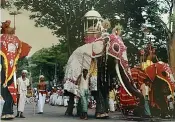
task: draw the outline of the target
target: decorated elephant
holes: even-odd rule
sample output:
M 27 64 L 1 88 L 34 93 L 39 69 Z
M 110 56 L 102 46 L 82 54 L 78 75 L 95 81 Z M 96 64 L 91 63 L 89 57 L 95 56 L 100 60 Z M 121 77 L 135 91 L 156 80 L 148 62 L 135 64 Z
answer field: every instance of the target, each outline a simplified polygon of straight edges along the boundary
M 158 110 L 159 108 L 161 116 L 164 117 L 168 114 L 168 109 L 167 96 L 171 94 L 173 95 L 174 94 L 175 84 L 174 86 L 175 82 L 173 75 L 173 72 L 171 71 L 170 66 L 166 63 L 159 61 L 157 63 L 151 63 L 151 62 L 147 61 L 147 63 L 150 63 L 152 64 L 147 65 L 146 62 L 143 62 L 142 66 L 148 65 L 144 68 L 145 69 L 139 67 L 133 68 L 131 70 L 132 76 L 134 80 L 134 83 L 132 84 L 136 84 L 138 90 L 139 89 L 141 88 L 139 87 L 143 84 L 145 79 L 149 78 L 151 91 L 150 94 L 150 104 L 152 109 L 151 114 L 154 115 L 159 112 L 155 110 Z
M 15 28 L 11 28 L 10 25 L 10 21 L 8 20 L 2 24 L 2 28 L 1 31 L 3 35 L 1 35 L 1 49 L 0 53 L 1 57 L 1 94 L 5 102 L 4 107 L 3 105 L 2 117 L 0 118 L 5 119 L 12 119 L 14 118 L 13 111 L 13 104 L 16 104 L 17 102 L 17 96 L 15 80 L 16 80 L 14 75 L 16 75 L 16 67 L 17 61 L 21 58 L 23 58 L 28 55 L 29 52 L 31 48 L 29 45 L 21 41 L 20 41 L 18 37 L 14 35 L 15 31 Z
M 144 103 L 144 99 L 143 95 L 134 88 L 131 83 L 133 82 L 132 80 L 130 68 L 128 64 L 127 53 L 127 49 L 122 40 L 119 36 L 114 33 L 112 34 L 103 36 L 97 39 L 93 42 L 92 43 L 86 44 L 78 48 L 73 52 L 68 61 L 66 68 L 64 89 L 67 94 L 68 92 L 70 97 L 69 101 L 68 110 L 67 108 L 66 114 L 72 114 L 73 108 L 73 102 L 70 102 L 74 99 L 74 95 L 78 95 L 76 83 L 77 78 L 81 73 L 83 68 L 84 69 L 88 69 L 91 73 L 90 68 L 95 61 L 96 63 L 96 67 L 97 77 L 96 75 L 97 83 L 97 89 L 95 90 L 96 108 L 96 118 L 104 118 L 108 117 L 108 101 L 109 87 L 111 86 L 114 77 L 118 76 L 119 79 L 121 84 L 128 94 L 131 96 L 133 95 L 140 99 L 140 106 L 142 106 L 143 108 Z

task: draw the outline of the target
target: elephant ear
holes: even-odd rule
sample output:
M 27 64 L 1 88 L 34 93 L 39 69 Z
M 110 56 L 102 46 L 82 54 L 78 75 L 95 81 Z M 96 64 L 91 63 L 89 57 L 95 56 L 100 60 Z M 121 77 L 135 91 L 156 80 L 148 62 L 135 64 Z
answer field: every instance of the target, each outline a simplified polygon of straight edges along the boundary
M 101 37 L 101 39 L 95 41 L 92 45 L 92 56 L 93 58 L 101 56 L 103 52 L 104 46 L 104 41 Z
M 127 49 L 122 40 L 120 37 L 112 34 L 110 36 L 110 41 L 108 43 L 108 52 L 107 50 L 108 55 L 109 55 L 115 58 L 120 61 L 120 63 L 123 69 L 125 69 L 125 70 L 127 73 L 127 75 L 131 76 L 131 73 L 128 61 L 127 54 Z
M 170 91 L 174 91 L 175 88 L 174 81 L 173 73 L 169 65 L 170 64 L 168 64 L 160 61 L 156 63 L 157 71 L 157 76 L 161 79 L 165 81 L 166 81 L 169 86 L 169 88 L 172 90 Z

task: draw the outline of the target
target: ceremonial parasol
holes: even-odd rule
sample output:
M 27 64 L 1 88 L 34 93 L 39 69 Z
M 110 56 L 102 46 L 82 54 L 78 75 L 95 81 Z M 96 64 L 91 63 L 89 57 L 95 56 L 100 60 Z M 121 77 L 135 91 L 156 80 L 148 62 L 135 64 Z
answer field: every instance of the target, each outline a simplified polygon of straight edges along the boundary
M 16 19 L 16 15 L 23 13 L 17 10 L 14 11 L 10 11 L 9 14 L 14 16 L 14 27 L 15 29 Z

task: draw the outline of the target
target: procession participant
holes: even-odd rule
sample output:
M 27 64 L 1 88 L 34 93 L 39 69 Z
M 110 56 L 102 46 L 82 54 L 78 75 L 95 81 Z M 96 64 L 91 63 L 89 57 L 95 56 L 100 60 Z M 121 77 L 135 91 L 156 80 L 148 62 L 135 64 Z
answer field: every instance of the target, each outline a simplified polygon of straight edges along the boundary
M 168 102 L 169 106 L 170 116 L 173 118 L 174 105 L 174 102 L 172 97 L 171 96 Z
M 81 105 L 80 105 L 81 107 L 80 118 L 83 119 L 87 120 L 88 103 L 88 99 L 89 93 L 88 95 L 89 90 L 88 92 L 89 88 L 89 84 L 90 78 L 88 74 L 88 70 L 87 69 L 83 69 L 83 73 L 79 75 L 79 76 L 77 80 L 77 82 L 79 87 L 80 93 L 80 99 Z
M 120 36 L 121 35 L 122 27 L 122 26 L 118 24 L 114 29 L 113 27 L 112 34 L 113 34 L 117 36 Z
M 18 109 L 17 116 L 15 117 L 25 118 L 23 115 L 25 105 L 27 92 L 27 88 L 30 84 L 29 85 L 29 80 L 26 76 L 27 74 L 27 70 L 23 70 L 22 73 L 21 78 L 20 76 L 17 80 L 17 92 L 19 101 L 18 102 Z
M 3 107 L 5 102 L 2 96 L 1 95 L 1 89 L 0 91 L 0 107 L 1 105 L 0 112 L 0 117 L 2 114 Z M 2 68 L 3 67 L 0 63 L 0 71 L 2 76 L 2 72 L 3 74 L 6 73 L 1 71 L 3 71 Z M 2 85 L 1 83 L 1 79 L 2 80 L 4 79 L 0 78 L 0 85 Z
M 39 78 L 38 89 L 38 95 L 39 93 L 38 98 L 38 105 L 37 103 L 38 107 L 38 114 L 43 114 L 43 110 L 45 102 L 46 96 L 47 91 L 46 90 L 47 86 L 44 80 L 44 76 L 42 75 L 41 74 Z
M 145 105 L 144 103 L 145 110 L 145 114 L 147 117 L 151 117 L 151 113 L 149 103 L 149 93 L 151 90 L 149 86 L 149 80 L 147 79 L 145 79 L 143 84 L 141 86 L 141 88 L 140 88 L 145 100 Z
M 109 104 L 110 112 L 114 112 L 115 110 L 115 101 L 114 103 L 115 99 L 115 95 L 116 95 L 113 87 L 111 87 L 109 93 Z
M 57 105 L 61 106 L 62 104 L 63 106 L 63 92 L 62 88 L 58 88 L 58 92 Z
M 10 27 L 11 21 L 9 20 L 4 21 L 6 22 L 2 22 L 1 30 L 1 34 L 14 34 L 15 32 L 15 28 Z
M 0 94 L 0 107 L 1 105 L 0 112 L 0 117 L 2 114 L 2 110 L 5 102 Z
M 107 19 L 105 19 L 102 23 L 102 33 L 109 33 L 107 34 L 111 33 L 111 24 L 109 20 Z
M 52 94 L 50 97 L 49 105 L 50 103 L 50 105 L 55 106 L 56 105 L 56 101 L 58 96 L 57 92 L 57 88 L 53 87 Z

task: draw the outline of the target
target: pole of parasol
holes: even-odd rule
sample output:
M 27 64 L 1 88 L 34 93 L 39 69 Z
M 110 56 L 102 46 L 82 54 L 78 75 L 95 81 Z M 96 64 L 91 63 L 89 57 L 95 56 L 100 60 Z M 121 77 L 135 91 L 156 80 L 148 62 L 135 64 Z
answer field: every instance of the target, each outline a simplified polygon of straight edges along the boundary
M 29 63 L 30 74 L 29 78 L 31 85 L 32 93 L 32 97 L 33 111 L 34 116 L 36 112 L 36 107 L 34 106 L 36 106 L 35 102 L 34 93 L 34 89 L 32 77 L 31 69 L 32 67 L 36 67 L 36 65 L 35 64 L 31 64 L 30 60 Z
M 33 105 L 33 112 L 35 116 L 35 101 L 34 97 L 33 93 L 34 95 L 33 90 L 33 83 L 31 73 L 30 71 L 30 79 L 32 92 L 32 97 L 33 101 L 32 99 Z
M 16 29 L 16 15 L 22 14 L 20 13 L 22 12 L 15 10 L 17 11 L 12 11 L 8 13 L 11 15 L 13 15 L 14 19 L 13 17 L 14 21 L 14 29 Z

